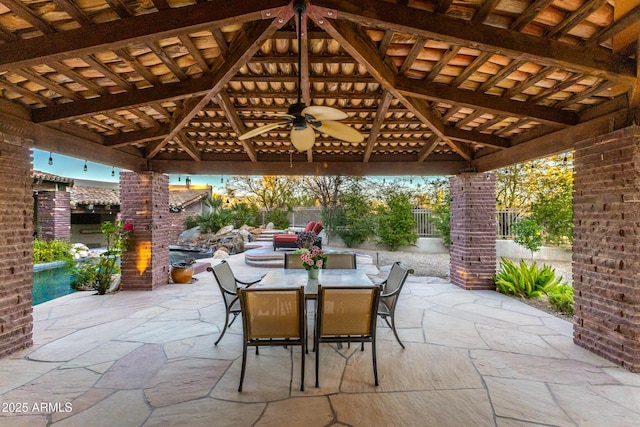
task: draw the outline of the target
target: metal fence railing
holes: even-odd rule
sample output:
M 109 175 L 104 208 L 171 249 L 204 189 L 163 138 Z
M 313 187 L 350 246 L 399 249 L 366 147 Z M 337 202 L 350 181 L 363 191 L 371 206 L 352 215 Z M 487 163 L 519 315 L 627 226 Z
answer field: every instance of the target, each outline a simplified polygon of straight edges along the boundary
M 496 211 L 496 239 L 512 239 L 514 236 L 512 228 L 513 224 L 523 215 L 523 211 L 519 209 L 505 209 Z M 419 237 L 439 237 L 432 221 L 432 213 L 431 209 L 423 208 L 413 208 L 412 210 L 415 222 L 415 230 Z M 322 208 L 318 207 L 298 207 L 287 213 L 289 224 L 293 227 L 303 227 L 310 221 L 320 221 L 322 217 Z M 265 223 L 267 212 L 261 211 L 263 223 Z

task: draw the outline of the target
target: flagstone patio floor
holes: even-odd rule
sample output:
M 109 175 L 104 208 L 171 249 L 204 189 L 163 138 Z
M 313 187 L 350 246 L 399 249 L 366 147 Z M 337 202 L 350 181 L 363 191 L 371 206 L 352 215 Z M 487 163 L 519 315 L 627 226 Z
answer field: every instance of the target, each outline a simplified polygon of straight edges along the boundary
M 34 307 L 34 346 L 0 360 L 0 426 L 106 426 L 305 426 L 488 426 L 509 427 L 532 426 L 640 426 L 640 376 L 617 366 L 573 344 L 571 323 L 492 291 L 464 291 L 439 278 L 410 276 L 398 304 L 397 327 L 406 349 L 401 348 L 384 322 L 378 324 L 378 365 L 380 386 L 374 387 L 370 345 L 362 352 L 357 344 L 338 349 L 325 343 L 321 355 L 320 388 L 314 388 L 315 355 L 311 350 L 306 358 L 305 391 L 299 391 L 300 348 L 272 347 L 249 353 L 243 392 L 237 392 L 242 352 L 242 327 L 240 318 L 233 324 L 218 346 L 213 346 L 224 322 L 224 307 L 212 273 L 204 272 L 192 284 L 171 284 L 149 292 L 126 291 L 104 296 L 82 291 Z M 247 278 L 267 270 L 245 266 L 242 256 L 229 258 L 235 274 Z M 361 256 L 359 265 L 378 281 L 386 274 Z

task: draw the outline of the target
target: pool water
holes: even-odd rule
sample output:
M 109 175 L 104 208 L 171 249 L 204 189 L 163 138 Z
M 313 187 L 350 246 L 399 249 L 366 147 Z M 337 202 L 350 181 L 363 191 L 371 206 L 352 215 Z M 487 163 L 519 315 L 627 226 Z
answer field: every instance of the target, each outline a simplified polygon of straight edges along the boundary
M 71 287 L 71 283 L 73 280 L 73 275 L 64 267 L 56 267 L 48 269 L 33 272 L 32 304 L 35 305 L 58 298 L 65 295 L 75 292 Z

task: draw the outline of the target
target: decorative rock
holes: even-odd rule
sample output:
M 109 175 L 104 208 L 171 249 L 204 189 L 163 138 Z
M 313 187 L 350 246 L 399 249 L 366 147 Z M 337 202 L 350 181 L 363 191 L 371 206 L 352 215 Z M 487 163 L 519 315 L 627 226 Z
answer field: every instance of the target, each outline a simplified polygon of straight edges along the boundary
M 224 259 L 229 258 L 229 253 L 226 251 L 222 249 L 219 249 L 215 251 L 213 257 L 215 259 Z
M 266 229 L 271 230 L 275 229 L 275 226 L 273 222 L 269 222 L 266 226 Z
M 233 225 L 228 225 L 223 227 L 215 233 L 215 237 L 217 237 L 225 235 L 233 231 L 234 228 Z

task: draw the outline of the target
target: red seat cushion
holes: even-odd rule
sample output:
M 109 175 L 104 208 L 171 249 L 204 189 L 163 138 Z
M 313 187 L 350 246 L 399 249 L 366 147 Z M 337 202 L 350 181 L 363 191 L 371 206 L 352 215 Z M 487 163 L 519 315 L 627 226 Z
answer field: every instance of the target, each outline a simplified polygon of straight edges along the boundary
M 316 222 L 312 231 L 317 235 L 323 230 L 323 223 L 321 222 Z
M 277 234 L 273 236 L 273 240 L 277 242 L 289 242 L 294 243 L 297 241 L 298 235 L 294 234 Z
M 303 231 L 306 232 L 308 232 L 313 231 L 316 224 L 316 223 L 312 221 L 308 223 Z

